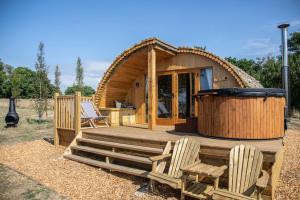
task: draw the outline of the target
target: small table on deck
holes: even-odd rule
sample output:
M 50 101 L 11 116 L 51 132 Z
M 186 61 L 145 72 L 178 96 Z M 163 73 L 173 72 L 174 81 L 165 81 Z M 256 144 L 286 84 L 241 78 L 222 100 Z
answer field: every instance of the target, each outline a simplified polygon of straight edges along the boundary
M 181 199 L 184 199 L 184 196 L 190 196 L 199 199 L 205 199 L 212 196 L 213 192 L 218 186 L 219 178 L 224 172 L 227 168 L 227 166 L 225 165 L 219 167 L 203 163 L 199 161 L 195 163 L 182 169 L 183 174 L 182 177 L 182 182 Z M 213 178 L 214 180 L 214 186 L 205 184 L 199 182 L 199 177 L 203 178 L 208 177 Z M 187 184 L 187 177 L 190 175 L 195 175 L 196 177 L 196 181 L 190 182 L 192 183 Z

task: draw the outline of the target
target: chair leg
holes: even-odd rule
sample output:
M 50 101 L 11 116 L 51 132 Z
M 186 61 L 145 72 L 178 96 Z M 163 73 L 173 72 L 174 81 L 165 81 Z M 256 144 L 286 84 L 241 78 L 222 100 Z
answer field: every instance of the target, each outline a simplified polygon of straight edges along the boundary
M 149 188 L 151 192 L 155 192 L 156 188 L 155 187 L 155 181 L 150 179 L 149 184 Z

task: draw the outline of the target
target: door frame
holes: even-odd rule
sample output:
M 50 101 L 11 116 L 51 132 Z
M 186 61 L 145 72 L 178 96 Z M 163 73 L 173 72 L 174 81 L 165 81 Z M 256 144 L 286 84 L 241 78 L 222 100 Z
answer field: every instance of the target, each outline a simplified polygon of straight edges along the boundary
M 159 72 L 157 73 L 156 82 L 156 103 L 157 101 L 156 106 L 156 124 L 159 125 L 174 125 L 174 106 L 175 106 L 174 101 L 175 100 L 174 91 L 175 73 L 172 71 L 167 71 L 165 72 Z M 172 77 L 172 96 L 172 118 L 159 118 L 158 115 L 158 111 L 157 113 L 158 107 L 158 77 L 164 75 L 171 75 Z
M 171 71 L 157 72 L 156 85 L 157 90 L 156 91 L 156 101 L 158 102 L 158 76 L 165 75 L 172 75 L 172 118 L 170 119 L 162 118 L 158 118 L 157 111 L 156 114 L 156 124 L 159 125 L 174 125 L 178 123 L 186 123 L 186 119 L 182 119 L 178 118 L 178 74 L 187 73 L 192 74 L 190 73 L 195 73 L 195 77 L 194 84 L 195 87 L 193 92 L 192 93 L 196 94 L 197 90 L 198 92 L 200 88 L 200 78 L 199 80 L 200 74 L 200 68 L 196 68 L 198 69 L 193 69 L 175 70 Z M 198 101 L 197 103 L 196 99 L 195 102 L 194 115 L 197 116 Z M 158 104 L 157 102 L 157 106 L 156 109 L 158 109 Z

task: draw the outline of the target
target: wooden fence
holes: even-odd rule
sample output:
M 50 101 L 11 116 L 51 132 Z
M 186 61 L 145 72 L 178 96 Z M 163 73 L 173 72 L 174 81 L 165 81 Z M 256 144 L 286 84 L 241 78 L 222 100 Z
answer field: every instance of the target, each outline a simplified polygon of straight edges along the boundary
M 81 107 L 80 103 L 86 101 L 94 101 L 94 96 L 90 97 L 81 96 L 81 92 L 76 92 L 75 95 L 60 95 L 57 93 L 55 93 L 54 98 L 54 142 L 55 146 L 69 144 L 72 140 L 79 132 L 81 128 Z

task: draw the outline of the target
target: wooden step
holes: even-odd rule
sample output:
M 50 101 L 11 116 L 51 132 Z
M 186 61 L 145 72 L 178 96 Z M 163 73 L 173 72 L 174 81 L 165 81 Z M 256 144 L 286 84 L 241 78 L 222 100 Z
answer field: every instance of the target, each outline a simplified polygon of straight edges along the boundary
M 106 146 L 118 148 L 132 150 L 142 152 L 152 153 L 157 154 L 161 154 L 163 153 L 163 149 L 158 148 L 146 147 L 134 145 L 118 143 L 106 141 L 98 140 L 89 139 L 85 138 L 79 138 L 78 137 L 77 142 L 83 142 L 93 144 Z
M 114 152 L 107 150 L 100 149 L 84 146 L 77 145 L 70 148 L 73 150 L 78 150 L 82 151 L 96 154 L 109 157 L 114 158 L 131 161 L 141 163 L 148 164 L 152 164 L 151 160 L 149 158 L 137 156 L 131 155 L 115 152 Z
M 107 163 L 100 161 L 94 160 L 92 159 L 79 156 L 70 154 L 66 155 L 64 155 L 64 159 L 65 158 L 83 163 L 101 168 L 109 169 L 112 170 L 124 173 L 142 177 L 147 177 L 147 176 L 149 172 L 147 171 L 134 168 L 127 167 L 109 163 Z

